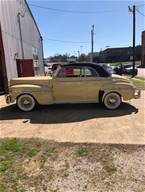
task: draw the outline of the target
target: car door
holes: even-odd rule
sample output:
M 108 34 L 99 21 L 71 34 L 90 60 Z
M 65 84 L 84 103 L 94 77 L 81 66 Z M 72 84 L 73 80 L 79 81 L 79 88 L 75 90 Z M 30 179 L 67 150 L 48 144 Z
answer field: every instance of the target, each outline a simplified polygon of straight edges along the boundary
M 94 102 L 98 102 L 99 100 L 99 91 L 101 86 L 103 82 L 103 78 L 102 77 L 101 78 L 99 74 L 94 68 L 86 66 L 86 68 L 85 66 L 83 70 L 82 81 L 82 88 L 83 92 L 82 90 L 83 100 L 85 101 L 92 102 L 90 101 Z
M 59 103 L 64 102 L 80 102 L 82 99 L 82 92 L 84 92 L 84 86 L 82 86 L 82 79 L 81 75 L 82 71 L 81 67 L 73 66 L 69 66 L 65 67 L 63 66 L 58 73 L 53 79 L 53 93 L 54 101 Z

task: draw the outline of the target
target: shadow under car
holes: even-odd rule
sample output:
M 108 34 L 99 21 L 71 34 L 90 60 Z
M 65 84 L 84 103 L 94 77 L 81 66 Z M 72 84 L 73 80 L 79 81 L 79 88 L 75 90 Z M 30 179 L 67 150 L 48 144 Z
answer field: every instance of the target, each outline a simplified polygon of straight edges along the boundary
M 78 122 L 91 119 L 98 118 L 102 118 L 115 117 L 128 115 L 134 113 L 138 113 L 138 109 L 128 103 L 122 103 L 120 107 L 118 109 L 114 110 L 110 110 L 106 109 L 100 104 L 65 104 L 41 106 L 40 105 L 36 107 L 34 111 L 28 112 L 21 112 L 14 104 L 1 108 L 0 113 L 0 120 L 11 120 L 22 119 L 24 123 L 27 122 L 26 119 L 30 120 L 30 123 L 35 124 L 48 124 L 67 123 Z

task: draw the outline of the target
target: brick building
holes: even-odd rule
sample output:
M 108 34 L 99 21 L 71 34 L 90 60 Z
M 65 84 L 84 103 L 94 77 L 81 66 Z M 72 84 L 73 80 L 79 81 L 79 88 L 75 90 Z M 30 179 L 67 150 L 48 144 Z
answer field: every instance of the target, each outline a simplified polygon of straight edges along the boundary
M 100 52 L 99 58 L 100 62 L 125 62 L 130 60 L 132 55 L 133 55 L 133 51 L 132 47 L 122 47 L 118 48 L 109 48 L 105 50 Z M 141 46 L 136 46 L 136 60 L 140 60 L 141 58 Z

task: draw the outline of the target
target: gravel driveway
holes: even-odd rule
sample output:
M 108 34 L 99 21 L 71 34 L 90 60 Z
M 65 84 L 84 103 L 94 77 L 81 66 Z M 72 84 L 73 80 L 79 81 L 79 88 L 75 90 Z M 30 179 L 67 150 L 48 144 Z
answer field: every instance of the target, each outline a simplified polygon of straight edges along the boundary
M 1 108 L 0 113 L 0 138 L 11 137 L 29 138 L 33 137 L 38 138 L 36 137 L 63 142 L 75 142 L 82 143 L 80 142 L 99 143 L 112 143 L 135 144 L 145 144 L 145 91 L 142 91 L 141 99 L 131 101 L 127 103 L 123 103 L 120 108 L 114 111 L 110 111 L 105 109 L 98 104 L 55 105 L 49 106 L 39 106 L 33 111 L 28 113 L 20 112 L 15 105 L 6 105 L 3 96 L 0 97 L 0 104 Z

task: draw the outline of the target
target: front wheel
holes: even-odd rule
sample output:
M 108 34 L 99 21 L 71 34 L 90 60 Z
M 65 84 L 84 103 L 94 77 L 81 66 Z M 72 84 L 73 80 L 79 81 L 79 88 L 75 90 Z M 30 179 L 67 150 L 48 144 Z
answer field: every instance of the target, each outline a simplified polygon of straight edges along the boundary
M 17 98 L 17 105 L 19 109 L 23 111 L 28 112 L 34 109 L 36 103 L 34 98 L 30 95 L 26 94 L 24 94 L 20 96 Z
M 114 92 L 110 92 L 112 93 L 108 93 L 104 98 L 103 102 L 104 106 L 108 109 L 112 109 L 112 110 L 116 109 L 120 106 L 121 102 L 121 98 L 119 94 Z

